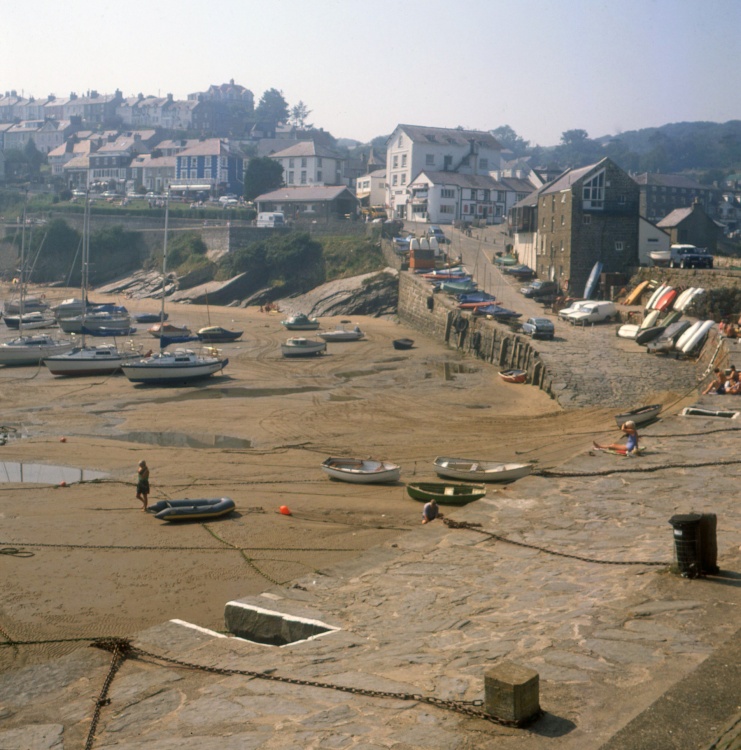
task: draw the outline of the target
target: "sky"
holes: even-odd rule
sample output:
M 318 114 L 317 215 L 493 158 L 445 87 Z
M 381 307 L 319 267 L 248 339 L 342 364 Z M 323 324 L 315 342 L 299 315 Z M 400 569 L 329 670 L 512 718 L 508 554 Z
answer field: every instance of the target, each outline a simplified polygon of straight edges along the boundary
M 307 121 L 337 137 L 366 141 L 391 133 L 397 124 L 491 130 L 507 124 L 532 145 L 553 146 L 566 130 L 583 129 L 591 138 L 675 122 L 741 120 L 741 33 L 741 0 L 368 0 L 63 0 L 28 0 L 3 7 L 0 49 L 0 91 L 40 97 L 88 92 L 161 95 L 171 93 L 178 99 L 232 79 L 253 92 L 256 105 L 266 89 L 279 89 L 290 107 L 301 101 L 312 111 Z

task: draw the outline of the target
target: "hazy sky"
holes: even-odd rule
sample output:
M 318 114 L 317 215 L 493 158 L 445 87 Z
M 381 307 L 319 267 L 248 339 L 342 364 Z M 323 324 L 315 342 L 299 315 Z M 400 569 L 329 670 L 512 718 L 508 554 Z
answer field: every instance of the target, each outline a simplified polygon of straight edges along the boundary
M 121 89 L 124 95 L 172 93 L 178 99 L 232 79 L 253 91 L 256 103 L 267 88 L 280 89 L 290 107 L 301 100 L 312 110 L 308 121 L 338 136 L 366 141 L 391 132 L 398 123 L 489 130 L 507 124 L 531 144 L 555 145 L 564 131 L 580 127 L 592 137 L 680 121 L 741 119 L 741 0 L 390 0 L 37 0 L 4 3 L 0 49 L 0 93 L 13 89 L 36 97 Z

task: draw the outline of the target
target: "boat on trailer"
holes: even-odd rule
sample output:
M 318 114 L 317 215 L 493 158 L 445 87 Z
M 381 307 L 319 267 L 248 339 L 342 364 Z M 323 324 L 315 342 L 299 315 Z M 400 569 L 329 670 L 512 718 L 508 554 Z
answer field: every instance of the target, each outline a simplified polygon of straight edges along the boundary
M 486 495 L 486 487 L 482 484 L 464 484 L 440 482 L 416 482 L 407 484 L 407 493 L 411 498 L 421 502 L 428 502 L 434 499 L 438 504 L 457 505 L 463 505 L 482 498 Z
M 400 479 L 401 467 L 391 462 L 379 460 L 338 457 L 329 457 L 321 465 L 322 469 L 330 478 L 346 482 L 363 484 L 396 482 Z

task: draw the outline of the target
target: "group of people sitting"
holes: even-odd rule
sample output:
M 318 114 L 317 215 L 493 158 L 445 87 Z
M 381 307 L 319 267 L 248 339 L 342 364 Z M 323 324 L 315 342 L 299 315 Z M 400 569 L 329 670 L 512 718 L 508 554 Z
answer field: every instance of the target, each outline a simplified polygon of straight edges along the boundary
M 703 395 L 736 395 L 741 394 L 741 383 L 739 379 L 739 374 L 734 365 L 730 365 L 730 368 L 724 371 L 717 367 L 714 370 L 714 375 L 713 379 L 703 391 Z
M 726 318 L 719 323 L 719 333 L 727 338 L 735 339 L 741 337 L 741 334 L 739 326 L 741 325 L 741 317 L 737 323 L 732 322 L 730 319 Z

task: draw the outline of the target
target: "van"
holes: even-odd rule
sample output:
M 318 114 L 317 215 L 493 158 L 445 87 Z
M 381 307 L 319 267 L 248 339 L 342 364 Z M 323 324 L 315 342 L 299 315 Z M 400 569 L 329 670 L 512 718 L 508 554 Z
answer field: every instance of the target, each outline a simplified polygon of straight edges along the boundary
M 268 227 L 272 228 L 285 226 L 285 218 L 283 213 L 277 212 L 262 212 L 258 214 L 256 223 L 257 227 Z
M 614 303 L 610 301 L 594 301 L 585 305 L 575 312 L 570 314 L 565 318 L 573 325 L 584 325 L 589 323 L 608 322 L 617 317 L 617 309 Z

